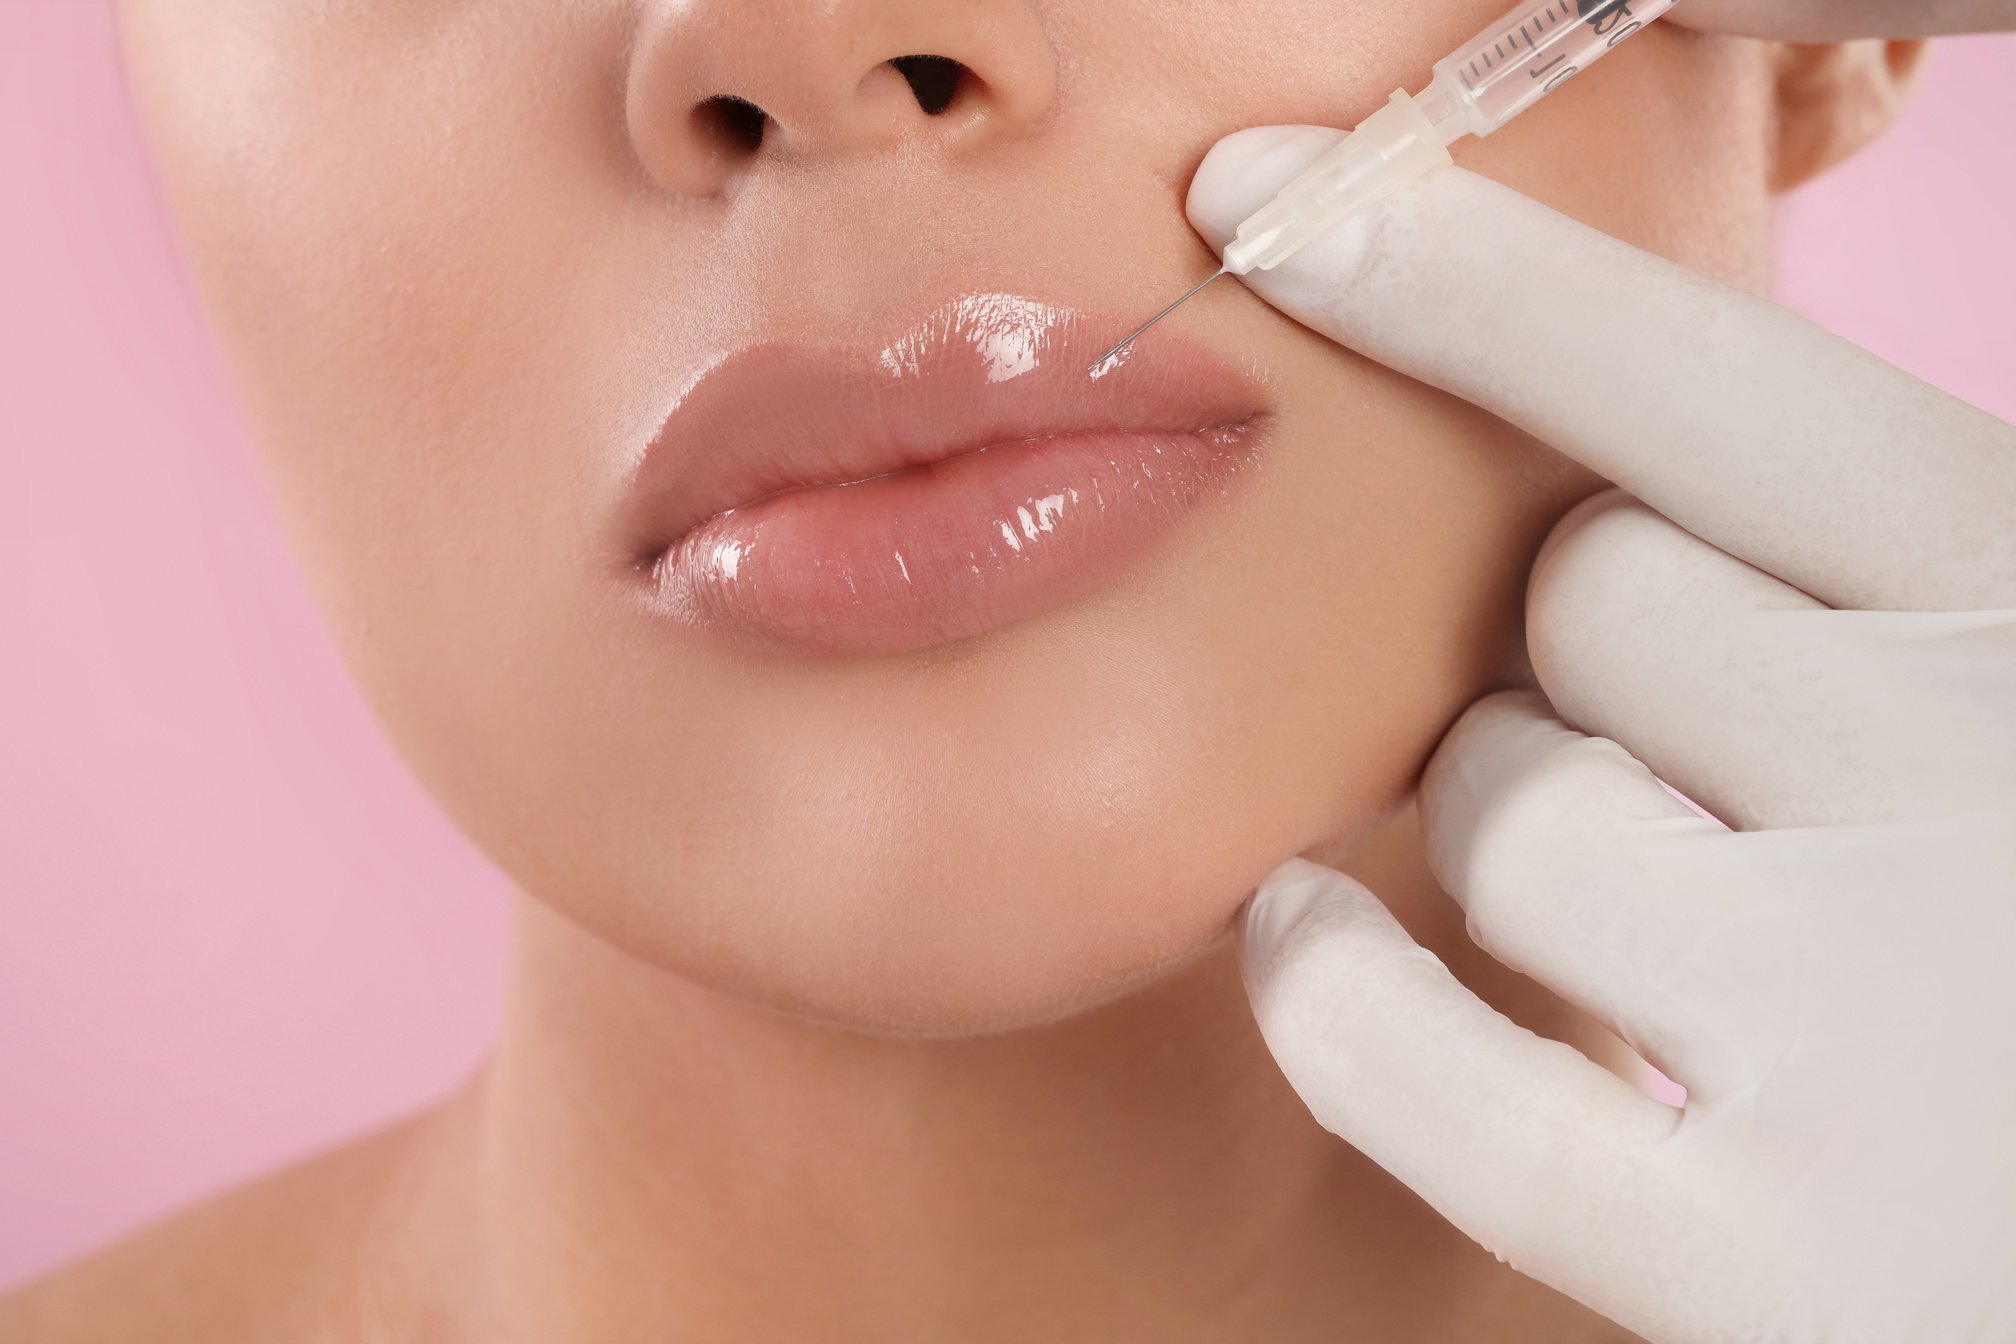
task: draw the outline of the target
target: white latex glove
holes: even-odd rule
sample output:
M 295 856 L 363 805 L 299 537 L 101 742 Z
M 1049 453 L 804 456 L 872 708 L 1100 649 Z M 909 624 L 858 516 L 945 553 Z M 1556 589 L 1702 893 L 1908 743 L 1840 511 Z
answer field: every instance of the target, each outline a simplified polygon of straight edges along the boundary
M 1252 899 L 1244 930 L 1248 990 L 1268 1045 L 1320 1123 L 1364 1151 L 1498 1257 L 1659 1343 L 2016 1341 L 2016 592 L 2016 431 L 1788 313 L 1581 226 L 1486 178 L 1443 168 L 1247 284 L 1289 316 L 1392 367 L 1485 407 L 1623 486 L 1576 509 L 1548 541 L 1528 589 L 1529 645 L 1542 690 L 1489 696 L 1465 713 L 1432 758 L 1419 800 L 1433 869 L 1482 947 L 1602 1020 L 1690 1092 L 1684 1111 L 1648 1098 L 1577 1053 L 1516 1026 L 1476 999 L 1354 880 L 1301 859 L 1280 868 Z M 1270 127 L 1221 141 L 1192 184 L 1191 221 L 1218 248 L 1242 218 L 1338 139 L 1337 131 Z M 1729 824 L 1702 819 L 1659 785 L 1657 774 Z

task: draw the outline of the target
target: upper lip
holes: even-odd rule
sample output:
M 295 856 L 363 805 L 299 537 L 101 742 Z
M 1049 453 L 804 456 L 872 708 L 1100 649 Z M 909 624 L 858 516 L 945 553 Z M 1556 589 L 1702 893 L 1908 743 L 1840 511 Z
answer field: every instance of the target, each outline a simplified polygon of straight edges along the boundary
M 756 344 L 714 363 L 685 390 L 644 453 L 629 486 L 629 530 L 639 563 L 652 562 L 705 520 L 784 491 L 856 482 L 998 445 L 1077 433 L 1203 431 L 1250 422 L 1265 412 L 1261 381 L 1169 333 L 1099 380 L 1087 368 L 1128 325 L 1017 296 L 986 293 L 945 304 L 871 351 Z

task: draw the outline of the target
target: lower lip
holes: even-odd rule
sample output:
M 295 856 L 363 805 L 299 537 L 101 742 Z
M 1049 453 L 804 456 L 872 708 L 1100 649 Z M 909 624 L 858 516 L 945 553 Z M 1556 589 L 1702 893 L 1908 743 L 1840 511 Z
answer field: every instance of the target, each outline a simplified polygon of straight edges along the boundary
M 969 638 L 1062 605 L 1096 589 L 1151 550 L 1199 508 L 1226 494 L 1249 460 L 1258 419 L 1198 432 L 1085 432 L 995 446 L 925 466 L 850 484 L 787 491 L 714 517 L 694 528 L 654 562 L 651 601 L 665 614 L 683 623 L 758 644 L 838 656 L 886 656 Z

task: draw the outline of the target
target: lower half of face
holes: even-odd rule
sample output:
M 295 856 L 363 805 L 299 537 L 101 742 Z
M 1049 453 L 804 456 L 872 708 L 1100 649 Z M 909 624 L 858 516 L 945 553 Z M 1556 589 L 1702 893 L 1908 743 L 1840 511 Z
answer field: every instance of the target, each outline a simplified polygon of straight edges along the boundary
M 1102 485 L 1154 496 L 1114 524 L 1072 492 L 1101 474 L 1070 451 L 964 481 L 957 461 L 898 480 L 751 504 L 766 488 L 868 475 L 861 463 L 1006 439 L 1035 415 L 1097 421 L 1107 405 L 1032 366 L 1080 356 L 1212 269 L 1181 211 L 1188 175 L 1217 136 L 1251 124 L 1350 122 L 1494 15 L 1467 0 L 1391 9 L 1342 0 L 1271 6 L 1261 23 L 1229 0 L 1135 6 L 1084 0 L 821 6 L 833 30 L 781 54 L 764 4 L 510 6 L 125 0 L 129 63 L 202 292 L 242 380 L 273 486 L 340 647 L 398 746 L 454 819 L 529 892 L 653 961 L 727 991 L 862 1028 L 950 1034 L 1054 1019 L 1144 982 L 1216 936 L 1261 875 L 1293 853 L 1338 857 L 1405 796 L 1444 727 L 1516 659 L 1525 569 L 1551 523 L 1600 482 L 1500 422 L 1320 340 L 1223 282 L 1172 322 L 1227 408 L 1215 467 L 1169 485 L 1140 462 Z M 1761 272 L 1769 116 L 1765 52 L 1654 30 L 1466 160 L 1609 231 L 1742 283 Z M 917 604 L 849 567 L 923 512 L 959 537 L 979 497 L 1015 530 Z M 879 60 L 940 50 L 964 71 L 949 110 L 921 113 Z M 738 608 L 720 573 L 750 536 L 774 601 Z M 1151 338 L 1109 381 L 1180 384 Z M 717 544 L 683 569 L 655 558 L 688 534 Z M 736 105 L 701 98 L 732 95 L 770 114 L 757 141 Z M 1002 580 L 1026 545 L 1048 570 Z

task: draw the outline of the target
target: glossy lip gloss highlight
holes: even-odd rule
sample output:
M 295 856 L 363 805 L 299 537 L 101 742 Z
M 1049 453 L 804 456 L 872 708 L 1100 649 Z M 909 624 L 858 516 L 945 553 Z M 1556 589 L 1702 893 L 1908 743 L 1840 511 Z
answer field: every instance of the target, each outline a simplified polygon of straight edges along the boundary
M 872 353 L 759 345 L 711 368 L 682 399 L 648 449 L 628 491 L 626 527 L 652 612 L 679 624 L 787 653 L 833 656 L 886 656 L 967 638 L 1059 606 L 1098 587 L 1152 548 L 1192 509 L 1224 494 L 1250 463 L 1267 414 L 1260 382 L 1177 338 L 1128 354 L 1126 377 L 1089 378 L 1086 368 L 1119 326 L 1014 295 L 974 295 L 947 305 Z

